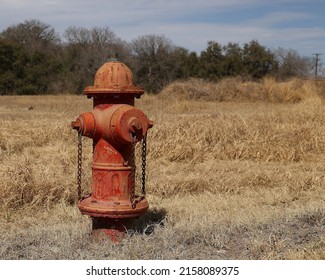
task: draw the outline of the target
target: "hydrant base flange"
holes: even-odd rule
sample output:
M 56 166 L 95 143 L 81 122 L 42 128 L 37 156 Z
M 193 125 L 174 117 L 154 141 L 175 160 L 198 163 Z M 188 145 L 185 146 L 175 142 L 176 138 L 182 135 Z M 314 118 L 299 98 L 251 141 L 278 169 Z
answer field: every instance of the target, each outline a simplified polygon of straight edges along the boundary
M 104 201 L 98 200 L 94 200 L 94 198 L 90 196 L 90 197 L 83 199 L 79 201 L 78 206 L 82 214 L 88 215 L 92 217 L 97 217 L 117 219 L 130 218 L 136 217 L 143 214 L 147 211 L 149 206 L 146 198 L 141 198 L 137 204 L 135 208 L 133 208 L 129 200 Z

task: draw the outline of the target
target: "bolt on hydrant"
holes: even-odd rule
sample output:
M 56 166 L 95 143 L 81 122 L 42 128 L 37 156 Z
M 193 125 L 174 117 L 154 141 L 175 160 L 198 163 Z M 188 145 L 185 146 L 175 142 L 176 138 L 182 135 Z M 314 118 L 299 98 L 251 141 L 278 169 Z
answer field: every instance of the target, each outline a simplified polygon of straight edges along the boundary
M 111 60 L 100 67 L 95 75 L 94 86 L 87 86 L 84 91 L 88 98 L 93 98 L 93 110 L 82 114 L 71 124 L 72 128 L 78 131 L 78 194 L 79 198 L 78 207 L 82 214 L 89 215 L 92 219 L 92 228 L 94 237 L 106 233 L 113 241 L 118 241 L 124 237 L 124 233 L 133 222 L 133 218 L 145 213 L 149 206 L 145 196 L 146 139 L 147 131 L 154 125 L 142 111 L 134 107 L 134 99 L 139 98 L 144 92 L 143 88 L 134 85 L 132 72 L 126 65 L 115 60 Z M 82 150 L 82 135 L 93 139 L 93 151 L 92 174 L 91 195 L 81 197 L 81 172 Z M 135 195 L 135 145 L 142 140 L 142 195 Z

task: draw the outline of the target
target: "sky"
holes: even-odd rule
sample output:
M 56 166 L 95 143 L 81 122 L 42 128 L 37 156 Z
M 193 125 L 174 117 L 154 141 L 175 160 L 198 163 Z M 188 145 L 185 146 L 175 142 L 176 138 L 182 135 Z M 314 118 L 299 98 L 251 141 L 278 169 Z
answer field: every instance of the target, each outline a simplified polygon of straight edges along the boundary
M 173 44 L 198 53 L 206 49 L 208 41 L 214 41 L 224 45 L 230 42 L 242 45 L 254 40 L 271 49 L 280 47 L 298 51 L 300 55 L 311 57 L 316 53 L 324 54 L 320 58 L 325 60 L 325 0 L 173 0 L 84 0 L 0 0 L 0 32 L 12 25 L 18 24 L 26 20 L 35 19 L 52 26 L 61 36 L 67 28 L 72 26 L 90 28 L 95 27 L 108 27 L 120 38 L 129 42 L 140 36 L 149 34 L 162 35 L 171 40 Z

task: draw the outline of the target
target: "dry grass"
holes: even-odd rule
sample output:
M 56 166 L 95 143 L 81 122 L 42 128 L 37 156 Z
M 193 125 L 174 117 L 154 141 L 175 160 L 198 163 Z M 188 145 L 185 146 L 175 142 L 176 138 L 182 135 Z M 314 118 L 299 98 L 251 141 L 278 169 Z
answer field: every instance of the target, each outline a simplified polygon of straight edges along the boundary
M 148 135 L 148 197 L 151 209 L 149 213 L 139 219 L 137 229 L 119 244 L 92 242 L 90 236 L 90 219 L 80 214 L 74 203 L 76 199 L 76 134 L 68 125 L 81 113 L 91 109 L 91 101 L 82 96 L 56 96 L 0 97 L 0 117 L 1 121 L 0 138 L 0 258 L 5 259 L 253 259 L 325 259 L 325 112 L 323 99 L 325 86 L 320 82 L 293 80 L 282 84 L 266 78 L 262 83 L 243 82 L 237 79 L 229 79 L 215 85 L 198 81 L 178 82 L 169 86 L 158 96 L 145 95 L 136 103 L 156 123 Z M 84 193 L 88 192 L 90 181 L 91 141 L 84 138 Z
M 217 101 L 263 101 L 275 103 L 295 103 L 317 95 L 323 95 L 324 93 L 325 81 L 310 81 L 298 79 L 293 79 L 286 82 L 277 82 L 272 78 L 266 78 L 260 83 L 249 81 L 244 81 L 239 77 L 235 78 L 227 78 L 222 80 L 218 83 L 207 82 L 197 79 L 191 79 L 187 81 L 181 81 L 175 82 L 166 87 L 162 92 L 161 95 L 167 98 L 194 100 Z

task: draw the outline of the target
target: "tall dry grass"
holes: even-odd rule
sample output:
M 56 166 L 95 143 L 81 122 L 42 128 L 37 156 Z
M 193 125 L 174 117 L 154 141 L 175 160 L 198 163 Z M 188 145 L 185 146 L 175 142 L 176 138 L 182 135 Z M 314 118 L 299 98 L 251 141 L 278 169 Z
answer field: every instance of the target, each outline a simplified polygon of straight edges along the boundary
M 325 80 L 321 81 L 294 79 L 284 82 L 278 82 L 272 77 L 265 78 L 260 82 L 245 81 L 239 77 L 234 77 L 232 78 L 226 78 L 217 83 L 210 82 L 206 82 L 200 79 L 192 79 L 185 81 L 178 81 L 171 84 L 164 89 L 160 95 L 169 98 L 193 100 L 218 101 L 262 101 L 276 103 L 295 103 L 314 96 L 323 96 L 325 84 Z
M 0 256 L 4 259 L 224 259 L 324 259 L 325 239 L 325 169 L 324 165 L 325 151 L 324 86 L 322 82 L 294 80 L 281 84 L 267 78 L 261 83 L 244 82 L 235 78 L 215 84 L 194 80 L 174 83 L 157 96 L 145 95 L 135 103 L 156 123 L 148 135 L 148 174 L 147 187 L 150 210 L 145 216 L 139 218 L 134 232 L 119 244 L 99 244 L 90 240 L 90 218 L 81 215 L 75 205 L 76 197 L 76 159 L 77 143 L 76 134 L 68 125 L 81 113 L 92 109 L 91 101 L 81 96 L 56 96 L 0 97 L 0 190 Z M 90 139 L 84 139 L 84 159 L 83 192 L 89 192 L 92 153 Z

